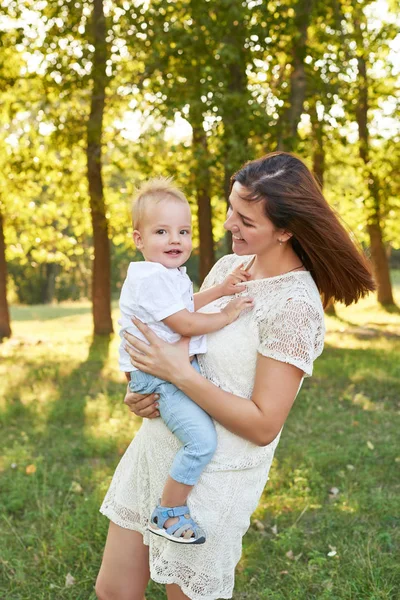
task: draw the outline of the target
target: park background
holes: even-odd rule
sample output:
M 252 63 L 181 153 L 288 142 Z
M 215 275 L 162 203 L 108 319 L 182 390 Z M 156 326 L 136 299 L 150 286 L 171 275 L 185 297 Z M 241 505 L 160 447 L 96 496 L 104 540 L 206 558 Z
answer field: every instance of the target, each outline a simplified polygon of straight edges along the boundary
M 0 15 L 0 541 L 0 599 L 94 599 L 93 588 L 108 525 L 97 511 L 116 464 L 141 422 L 122 405 L 124 385 L 117 368 L 117 299 L 129 262 L 138 259 L 131 240 L 130 205 L 135 186 L 153 175 L 172 176 L 191 202 L 194 222 L 194 252 L 187 268 L 198 286 L 216 259 L 231 249 L 223 227 L 230 176 L 244 161 L 277 149 L 296 152 L 310 166 L 330 201 L 371 258 L 379 290 L 353 307 L 331 306 L 327 315 L 327 345 L 311 379 L 306 381 L 285 427 L 269 481 L 244 543 L 234 600 L 379 600 L 399 597 L 399 457 L 397 447 L 400 401 L 400 145 L 399 104 L 400 36 L 399 6 L 395 0 L 299 0 L 295 1 L 227 0 L 75 1 L 3 0 Z M 151 584 L 148 600 L 164 599 L 162 587 Z

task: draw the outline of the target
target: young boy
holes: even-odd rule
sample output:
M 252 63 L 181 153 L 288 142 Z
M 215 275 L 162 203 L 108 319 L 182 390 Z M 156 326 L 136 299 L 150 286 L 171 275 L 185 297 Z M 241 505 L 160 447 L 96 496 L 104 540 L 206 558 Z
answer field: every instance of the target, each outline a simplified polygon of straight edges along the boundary
M 144 262 L 131 263 L 121 291 L 120 303 L 121 315 L 120 369 L 126 373 L 131 391 L 144 394 L 159 393 L 159 413 L 166 425 L 182 443 L 171 468 L 160 503 L 152 513 L 148 527 L 151 532 L 176 542 L 187 544 L 201 544 L 205 542 L 205 533 L 191 517 L 186 502 L 189 493 L 215 452 L 216 444 L 216 433 L 211 417 L 172 384 L 133 368 L 125 348 L 124 332 L 128 331 L 138 337 L 144 339 L 131 320 L 134 315 L 144 322 L 162 339 L 172 343 L 178 341 L 182 335 L 191 337 L 189 349 L 193 367 L 199 369 L 195 355 L 206 352 L 206 339 L 204 334 L 215 331 L 234 321 L 242 311 L 252 306 L 252 300 L 245 296 L 231 300 L 221 312 L 204 314 L 195 311 L 218 298 L 241 291 L 234 283 L 247 280 L 245 272 L 239 269 L 232 274 L 220 285 L 194 295 L 192 284 L 183 265 L 190 257 L 192 246 L 191 213 L 187 198 L 167 179 L 153 179 L 140 188 L 133 206 L 133 237 L 136 247 L 143 253 Z

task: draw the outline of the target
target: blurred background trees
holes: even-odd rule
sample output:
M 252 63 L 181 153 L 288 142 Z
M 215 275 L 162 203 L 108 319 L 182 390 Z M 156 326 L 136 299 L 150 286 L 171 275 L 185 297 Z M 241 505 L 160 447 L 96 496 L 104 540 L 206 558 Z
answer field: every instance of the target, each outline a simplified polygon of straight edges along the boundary
M 279 148 L 296 152 L 307 161 L 324 189 L 327 199 L 342 216 L 372 258 L 378 284 L 378 301 L 385 306 L 393 305 L 388 263 L 400 247 L 399 186 L 397 175 L 400 164 L 398 110 L 399 106 L 400 38 L 396 6 L 392 0 L 329 0 L 265 1 L 257 0 L 156 0 L 129 2 L 125 0 L 57 0 L 3 1 L 0 18 L 0 338 L 11 335 L 6 297 L 13 302 L 39 303 L 92 297 L 95 333 L 112 332 L 110 297 L 118 294 L 128 263 L 137 256 L 131 240 L 130 202 L 135 185 L 153 175 L 173 176 L 192 204 L 195 227 L 195 248 L 188 266 L 190 275 L 199 284 L 216 259 L 230 248 L 222 227 L 230 176 L 245 161 Z

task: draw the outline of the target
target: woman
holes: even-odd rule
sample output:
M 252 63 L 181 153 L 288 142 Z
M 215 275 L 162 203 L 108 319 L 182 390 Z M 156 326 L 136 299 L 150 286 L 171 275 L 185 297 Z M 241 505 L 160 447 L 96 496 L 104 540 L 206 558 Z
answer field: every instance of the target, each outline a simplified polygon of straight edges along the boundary
M 232 597 L 235 567 L 240 558 L 242 539 L 264 488 L 280 433 L 305 376 L 312 376 L 313 362 L 323 350 L 324 328 L 322 297 L 325 305 L 332 300 L 351 304 L 375 288 L 369 267 L 323 197 L 320 188 L 305 165 L 293 155 L 276 152 L 246 164 L 231 179 L 230 209 L 224 227 L 233 233 L 233 253 L 217 262 L 203 284 L 203 289 L 220 282 L 241 263 L 245 264 L 248 293 L 254 300 L 254 308 L 242 314 L 237 321 L 208 337 L 208 353 L 199 357 L 201 375 L 190 366 L 186 339 L 172 346 L 161 341 L 140 322 L 134 322 L 149 340 L 150 346 L 128 335 L 130 357 L 134 366 L 175 384 L 215 419 L 218 436 L 218 449 L 189 498 L 190 512 L 199 524 L 206 526 L 207 543 L 200 547 L 183 547 L 149 535 L 146 527 L 152 507 L 158 499 L 179 443 L 159 419 L 146 419 L 118 466 L 101 509 L 111 520 L 103 561 L 96 587 L 99 600 L 142 600 L 149 577 L 166 585 L 168 600 L 213 600 Z M 153 397 L 141 399 L 129 394 L 125 401 L 136 405 L 135 411 L 144 416 L 157 416 Z M 221 309 L 230 298 L 224 297 L 201 309 L 212 312 Z

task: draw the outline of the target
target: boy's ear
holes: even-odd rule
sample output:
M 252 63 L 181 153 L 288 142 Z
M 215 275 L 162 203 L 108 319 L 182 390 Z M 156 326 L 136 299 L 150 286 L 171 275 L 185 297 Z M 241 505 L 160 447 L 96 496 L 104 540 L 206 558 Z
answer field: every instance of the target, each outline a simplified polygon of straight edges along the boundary
M 143 247 L 143 243 L 141 235 L 139 231 L 138 230 L 134 230 L 133 233 L 133 240 L 138 250 L 141 250 Z

